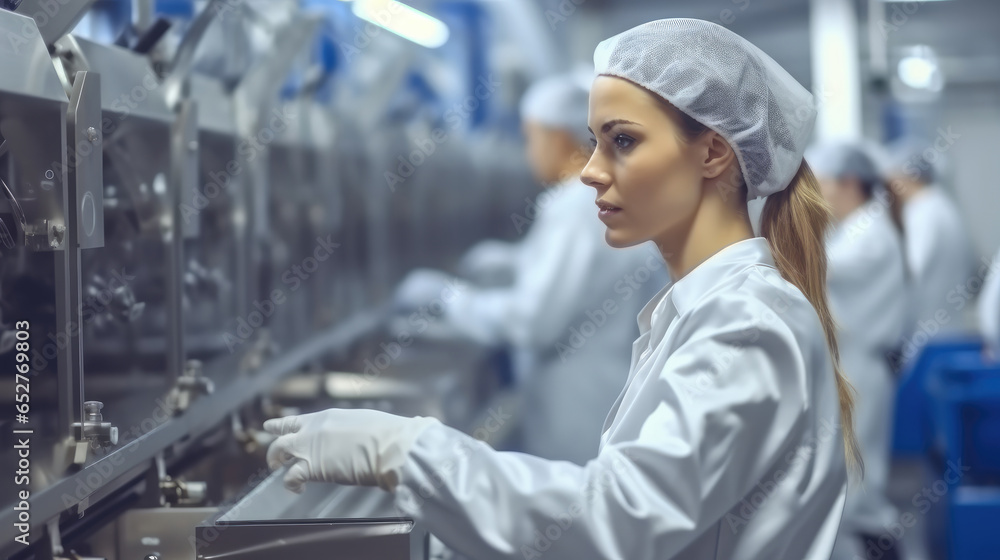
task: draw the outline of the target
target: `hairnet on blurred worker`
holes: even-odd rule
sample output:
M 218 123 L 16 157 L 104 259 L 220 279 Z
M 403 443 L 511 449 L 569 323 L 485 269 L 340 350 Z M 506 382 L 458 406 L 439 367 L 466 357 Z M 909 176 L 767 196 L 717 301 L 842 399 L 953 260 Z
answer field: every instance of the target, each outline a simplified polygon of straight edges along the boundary
M 856 484 L 850 484 L 834 560 L 865 558 L 871 542 L 877 542 L 885 527 L 897 519 L 897 513 L 886 495 L 890 463 L 890 442 L 895 394 L 894 378 L 887 355 L 898 347 L 907 325 L 908 292 L 904 289 L 906 278 L 902 241 L 891 215 L 890 201 L 882 186 L 876 166 L 861 146 L 847 143 L 828 143 L 806 151 L 806 158 L 819 180 L 822 193 L 830 205 L 837 223 L 827 240 L 828 268 L 827 279 L 830 307 L 837 325 L 843 371 L 857 391 L 855 420 L 860 448 L 865 461 L 865 477 Z M 900 558 L 894 546 L 890 551 L 879 548 L 883 560 Z
M 597 455 L 602 424 L 626 378 L 632 343 L 638 333 L 635 316 L 649 298 L 667 283 L 667 272 L 654 246 L 617 251 L 606 244 L 603 225 L 596 214 L 594 191 L 578 180 L 590 150 L 587 123 L 589 86 L 594 74 L 588 72 L 584 78 L 574 73 L 551 77 L 530 87 L 520 108 L 527 142 L 527 156 L 537 180 L 550 188 L 538 199 L 539 210 L 522 241 L 505 246 L 493 243 L 472 249 L 464 264 L 465 273 L 476 276 L 477 269 L 507 267 L 514 281 L 511 286 L 483 289 L 467 288 L 447 299 L 444 317 L 460 330 L 488 344 L 509 343 L 516 351 L 517 382 L 522 384 L 521 450 L 541 457 L 583 463 Z M 416 271 L 400 285 L 396 299 L 416 307 L 440 297 L 449 278 L 438 271 Z
M 958 286 L 965 286 L 973 270 L 975 257 L 961 214 L 954 202 L 937 183 L 935 163 L 938 157 L 932 146 L 909 138 L 890 146 L 885 174 L 903 230 L 905 252 L 912 290 L 913 303 L 909 325 L 905 334 L 900 364 L 913 361 L 930 338 L 944 333 L 960 331 L 963 326 L 963 316 L 947 295 Z
M 655 240 L 675 281 L 642 309 L 628 380 L 605 424 L 599 456 L 582 466 L 496 450 L 432 419 L 399 417 L 369 410 L 336 410 L 266 421 L 266 430 L 281 435 L 268 450 L 272 467 L 297 458 L 284 476 L 292 489 L 311 479 L 382 486 L 395 492 L 396 505 L 460 554 L 476 559 L 829 559 L 836 538 L 846 492 L 845 444 L 855 458 L 849 386 L 838 370 L 835 332 L 826 301 L 824 233 L 829 216 L 813 175 L 801 158 L 815 121 L 813 96 L 762 51 L 724 27 L 698 20 L 672 19 L 643 24 L 601 43 L 594 54 L 598 75 L 591 91 L 589 121 L 597 146 L 581 177 L 596 191 L 609 245 L 624 247 Z M 754 237 L 746 200 L 766 196 L 759 237 Z

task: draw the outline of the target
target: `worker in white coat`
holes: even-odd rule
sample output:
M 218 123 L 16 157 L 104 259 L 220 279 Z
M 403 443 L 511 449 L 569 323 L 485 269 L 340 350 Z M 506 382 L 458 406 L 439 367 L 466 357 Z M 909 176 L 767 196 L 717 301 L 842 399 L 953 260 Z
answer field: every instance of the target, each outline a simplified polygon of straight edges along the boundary
M 515 218 L 515 225 L 528 231 L 522 242 L 507 247 L 492 242 L 470 253 L 466 269 L 501 268 L 505 260 L 513 277 L 513 285 L 478 289 L 471 286 L 442 298 L 446 321 L 484 344 L 509 344 L 515 351 L 515 382 L 520 385 L 520 449 L 539 457 L 571 461 L 581 465 L 597 455 L 602 425 L 606 415 L 625 382 L 632 343 L 638 334 L 635 318 L 642 306 L 668 282 L 668 275 L 654 244 L 617 251 L 604 242 L 604 226 L 596 215 L 594 190 L 580 182 L 580 172 L 589 155 L 590 134 L 587 129 L 589 86 L 593 76 L 589 71 L 584 82 L 574 73 L 545 79 L 529 89 L 521 104 L 528 160 L 538 181 L 548 187 L 536 200 L 537 209 Z M 401 284 L 396 298 L 417 307 L 442 294 L 452 280 L 442 272 L 417 270 Z
M 433 419 L 400 417 L 369 410 L 335 410 L 266 421 L 264 428 L 278 436 L 267 453 L 272 469 L 291 462 L 284 480 L 294 490 L 310 479 L 380 486 L 395 493 L 395 504 L 457 552 L 475 559 L 754 559 L 825 560 L 831 556 L 846 493 L 845 453 L 855 458 L 849 386 L 838 370 L 835 332 L 826 301 L 823 235 L 829 218 L 815 180 L 801 157 L 815 121 L 814 98 L 767 55 L 728 29 L 701 20 L 671 19 L 641 25 L 601 43 L 595 54 L 597 74 L 591 93 L 589 120 L 597 146 L 581 177 L 595 190 L 608 244 L 619 248 L 654 240 L 675 281 L 653 298 L 641 312 L 628 380 L 606 420 L 599 456 L 582 466 L 496 450 Z M 745 201 L 767 195 L 760 236 L 755 238 Z
M 830 143 L 807 150 L 806 158 L 820 182 L 822 192 L 832 209 L 836 226 L 827 239 L 829 302 L 836 323 L 843 371 L 857 391 L 855 420 L 860 448 L 865 461 L 865 477 L 850 486 L 834 558 L 846 560 L 869 557 L 870 549 L 877 551 L 882 560 L 901 558 L 895 536 L 888 534 L 891 547 L 887 551 L 878 540 L 898 516 L 886 493 L 890 466 L 890 442 L 895 394 L 894 376 L 887 355 L 898 348 L 907 325 L 908 292 L 900 288 L 906 284 L 902 240 L 892 217 L 889 195 L 883 188 L 875 164 L 860 146 L 844 143 Z
M 963 309 L 971 294 L 963 301 L 956 300 L 956 295 L 968 290 L 974 271 L 974 252 L 960 212 L 955 203 L 936 182 L 935 162 L 939 156 L 932 147 L 913 140 L 903 140 L 889 147 L 886 173 L 896 212 L 902 225 L 905 251 L 914 304 L 901 352 L 900 365 L 913 361 L 930 339 L 939 335 L 963 331 Z
M 984 339 L 985 349 L 991 359 L 1000 360 L 1000 251 L 988 264 L 984 282 L 979 296 L 978 307 L 978 320 L 980 331 Z

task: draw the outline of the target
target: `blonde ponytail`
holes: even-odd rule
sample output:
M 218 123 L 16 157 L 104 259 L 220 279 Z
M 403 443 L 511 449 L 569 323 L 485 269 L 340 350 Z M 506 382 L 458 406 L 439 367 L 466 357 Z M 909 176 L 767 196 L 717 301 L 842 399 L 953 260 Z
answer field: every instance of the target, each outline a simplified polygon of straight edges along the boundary
M 782 191 L 768 196 L 761 217 L 761 234 L 768 240 L 778 269 L 784 278 L 797 287 L 814 307 L 822 325 L 833 362 L 837 385 L 840 406 L 842 433 L 847 461 L 852 470 L 863 475 L 863 462 L 855 434 L 853 421 L 854 389 L 842 372 L 835 326 L 828 304 L 826 286 L 827 265 L 824 236 L 831 219 L 830 209 L 820 194 L 818 182 L 808 165 L 803 161 L 789 186 Z

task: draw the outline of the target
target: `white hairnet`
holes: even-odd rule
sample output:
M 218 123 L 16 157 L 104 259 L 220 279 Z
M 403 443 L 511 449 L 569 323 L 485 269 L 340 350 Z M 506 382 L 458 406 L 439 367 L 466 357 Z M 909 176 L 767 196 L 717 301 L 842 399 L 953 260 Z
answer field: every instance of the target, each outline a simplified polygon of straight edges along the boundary
M 942 157 L 929 144 L 913 138 L 900 140 L 887 147 L 884 171 L 886 175 L 904 175 L 926 184 L 932 184 L 937 178 L 935 162 Z
M 696 19 L 667 19 L 646 23 L 604 41 L 598 45 L 594 57 L 597 74 L 614 76 L 626 79 L 659 95 L 675 107 L 722 136 L 736 152 L 747 188 L 749 200 L 777 192 L 787 187 L 801 164 L 803 152 L 813 130 L 816 110 L 812 95 L 765 53 L 741 37 L 719 25 Z
M 580 145 L 589 146 L 592 135 L 588 129 L 589 90 L 593 77 L 593 73 L 580 71 L 554 76 L 538 81 L 529 88 L 522 99 L 520 109 L 522 119 L 533 121 L 548 127 L 570 132 Z
M 810 147 L 805 153 L 805 158 L 811 168 L 817 176 L 823 176 L 835 179 L 854 178 L 869 187 L 874 187 L 882 182 L 877 168 L 873 160 L 861 146 L 852 143 L 842 142 L 831 142 Z

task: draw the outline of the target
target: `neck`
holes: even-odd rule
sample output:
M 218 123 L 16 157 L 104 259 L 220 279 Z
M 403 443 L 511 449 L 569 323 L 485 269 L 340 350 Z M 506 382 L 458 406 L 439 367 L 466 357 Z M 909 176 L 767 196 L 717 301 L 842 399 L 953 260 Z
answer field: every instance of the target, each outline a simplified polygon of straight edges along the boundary
M 656 242 L 675 282 L 685 276 L 710 257 L 731 245 L 754 237 L 753 230 L 745 203 L 740 210 L 717 198 L 704 198 L 701 205 L 685 231 L 679 236 L 676 231 L 668 233 Z
M 857 210 L 864 206 L 870 199 L 866 198 L 862 190 L 859 188 L 844 194 L 841 203 L 834 208 L 835 218 L 837 222 L 841 222 Z
M 925 191 L 926 189 L 925 185 L 916 181 L 909 180 L 905 181 L 901 181 L 896 189 L 894 189 L 894 193 L 899 199 L 901 203 L 906 203 Z
M 725 196 L 719 195 L 720 190 L 713 188 L 705 188 L 706 194 L 690 222 L 664 234 L 660 239 L 655 240 L 674 280 L 679 280 L 700 264 L 729 245 L 752 238 L 754 234 L 746 206 L 739 194 Z

